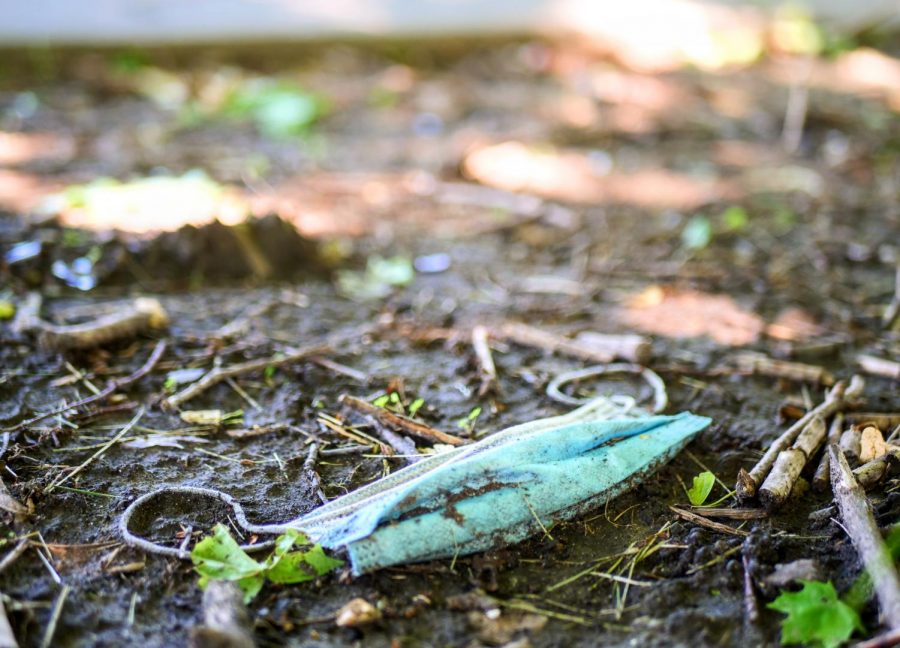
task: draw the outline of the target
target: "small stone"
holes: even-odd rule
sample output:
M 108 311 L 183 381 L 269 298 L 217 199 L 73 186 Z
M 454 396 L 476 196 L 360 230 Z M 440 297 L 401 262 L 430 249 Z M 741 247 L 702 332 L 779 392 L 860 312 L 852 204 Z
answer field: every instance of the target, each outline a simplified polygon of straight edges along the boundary
M 373 605 L 362 598 L 354 598 L 337 611 L 335 622 L 338 627 L 355 627 L 375 622 L 381 618 L 381 612 Z

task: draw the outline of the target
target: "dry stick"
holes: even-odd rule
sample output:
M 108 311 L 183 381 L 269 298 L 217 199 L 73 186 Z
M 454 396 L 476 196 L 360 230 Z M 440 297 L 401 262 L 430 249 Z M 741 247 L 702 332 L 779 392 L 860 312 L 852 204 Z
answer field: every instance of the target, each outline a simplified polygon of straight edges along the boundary
M 411 440 L 396 433 L 373 417 L 374 416 L 367 416 L 368 419 L 376 429 L 379 436 L 398 454 L 402 457 L 405 463 L 410 464 L 417 462 L 425 456 L 419 454 L 415 444 Z
M 64 476 L 53 481 L 49 486 L 43 490 L 45 494 L 51 492 L 76 475 L 93 462 L 98 457 L 103 454 L 129 432 L 143 416 L 145 411 L 142 406 L 132 419 L 115 436 L 102 446 L 98 450 L 82 463 Z
M 773 442 L 763 456 L 749 472 L 741 468 L 737 479 L 736 490 L 739 500 L 744 501 L 755 497 L 759 485 L 768 473 L 780 452 L 789 448 L 799 434 L 814 417 L 818 416 L 824 419 L 844 408 L 847 402 L 860 396 L 864 388 L 864 382 L 859 376 L 853 376 L 848 387 L 842 382 L 836 383 L 831 389 L 824 402 L 811 410 L 791 426 L 777 439 Z
M 900 413 L 862 412 L 854 412 L 846 415 L 846 420 L 850 423 L 868 424 L 874 425 L 885 432 L 900 424 Z
M 801 382 L 809 382 L 829 386 L 834 383 L 834 376 L 822 367 L 803 363 L 779 360 L 773 359 L 763 354 L 754 352 L 745 352 L 732 355 L 732 360 L 740 371 L 752 374 L 786 379 Z
M 208 584 L 203 596 L 204 625 L 192 629 L 189 645 L 193 648 L 255 648 L 255 643 L 253 637 L 250 617 L 242 598 L 242 594 L 236 583 L 228 581 L 211 580 Z
M 830 484 L 830 459 L 827 451 L 823 453 L 812 480 L 812 485 L 815 491 L 822 492 L 826 490 Z M 829 428 L 826 445 L 835 444 L 839 443 L 842 434 L 844 422 L 844 413 L 837 413 L 834 417 Z
M 759 497 L 765 508 L 770 511 L 779 507 L 786 501 L 803 469 L 809 460 L 816 452 L 826 437 L 826 427 L 823 418 L 816 416 L 806 426 L 789 449 L 780 452 L 770 472 L 759 489 Z
M 900 263 L 898 263 L 895 278 L 895 291 L 892 300 L 885 309 L 882 319 L 882 326 L 886 329 L 890 329 L 900 316 Z
M 138 381 L 151 372 L 165 352 L 166 344 L 165 340 L 159 340 L 145 363 L 137 370 L 129 376 L 119 379 L 110 381 L 99 393 L 64 406 L 50 412 L 44 413 L 20 423 L 12 427 L 4 429 L 4 432 L 14 432 L 44 420 L 107 398 L 117 391 Z
M 322 367 L 338 374 L 346 376 L 362 383 L 368 383 L 369 379 L 368 375 L 358 370 L 326 358 L 317 356 L 310 358 L 312 362 Z
M 138 298 L 132 303 L 115 312 L 92 321 L 80 324 L 59 326 L 40 321 L 35 323 L 35 329 L 39 336 L 39 342 L 45 348 L 60 350 L 95 347 L 110 341 L 133 336 L 145 330 L 167 328 L 169 317 L 158 300 L 151 298 Z
M 50 648 L 53 644 L 53 639 L 58 622 L 62 611 L 63 605 L 67 597 L 70 590 L 70 585 L 64 585 L 56 599 L 51 616 L 40 645 L 40 648 Z
M 745 537 L 749 536 L 749 532 L 723 524 L 715 522 L 706 518 L 686 510 L 673 506 L 669 506 L 670 510 L 680 517 L 686 520 L 720 533 L 724 533 L 741 537 Z
M 768 517 L 768 512 L 761 508 L 743 509 L 720 508 L 702 507 L 691 508 L 691 513 L 705 517 L 713 517 L 742 520 L 759 519 Z
M 892 448 L 885 454 L 853 470 L 853 475 L 864 489 L 869 489 L 876 485 L 884 478 L 892 464 L 900 461 L 900 449 Z
M 759 618 L 759 608 L 751 575 L 749 565 L 749 559 L 746 553 L 743 553 L 742 560 L 744 575 L 743 583 L 744 585 L 744 601 L 745 617 L 747 625 L 752 626 L 758 622 Z
M 828 449 L 830 456 L 832 486 L 834 495 L 844 526 L 854 545 L 871 580 L 878 600 L 882 618 L 891 630 L 900 630 L 900 581 L 890 553 L 874 518 L 871 507 L 863 490 L 854 478 L 846 458 L 837 446 L 833 444 Z
M 252 360 L 223 367 L 213 368 L 198 380 L 179 392 L 163 400 L 160 405 L 166 410 L 174 410 L 187 401 L 192 399 L 217 384 L 229 378 L 256 371 L 264 370 L 268 367 L 278 367 L 296 363 L 332 351 L 332 346 L 328 344 L 316 344 L 296 349 L 284 355 L 280 354 L 272 357 Z
M 595 349 L 571 340 L 562 336 L 520 323 L 508 322 L 492 330 L 491 335 L 496 338 L 508 340 L 524 346 L 536 347 L 548 352 L 554 352 L 600 363 L 607 363 L 615 359 L 615 354 L 603 349 Z
M 19 542 L 0 562 L 0 573 L 4 572 L 12 564 L 27 550 L 30 545 L 30 537 L 24 537 Z
M 435 429 L 413 420 L 349 395 L 343 395 L 340 399 L 341 403 L 356 411 L 373 417 L 383 424 L 395 427 L 410 435 L 434 442 L 459 446 L 469 442 L 461 438 Z
M 481 325 L 476 325 L 472 330 L 471 336 L 473 349 L 476 355 L 479 364 L 481 377 L 481 384 L 478 392 L 479 396 L 483 396 L 497 387 L 497 372 L 490 347 L 489 338 L 489 332 L 487 328 Z
M 895 646 L 900 645 L 900 630 L 893 630 L 888 632 L 854 644 L 853 648 L 889 648 Z
M 839 442 L 839 446 L 842 452 L 855 462 L 859 459 L 861 448 L 861 427 L 858 425 L 852 425 L 849 429 L 843 432 Z
M 307 456 L 302 467 L 303 471 L 322 503 L 327 503 L 328 500 L 321 487 L 321 480 L 319 475 L 315 468 L 318 458 L 320 450 L 320 444 L 314 441 L 310 444 Z
M 18 648 L 18 644 L 9 621 L 4 607 L 0 599 L 0 648 Z
M 889 360 L 871 355 L 859 354 L 857 357 L 857 363 L 863 372 L 872 375 L 900 380 L 900 362 Z

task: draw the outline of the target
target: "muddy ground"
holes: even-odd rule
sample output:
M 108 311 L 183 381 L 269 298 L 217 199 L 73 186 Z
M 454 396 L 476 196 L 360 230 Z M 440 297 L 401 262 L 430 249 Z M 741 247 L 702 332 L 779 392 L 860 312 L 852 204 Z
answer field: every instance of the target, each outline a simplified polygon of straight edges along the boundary
M 7 427 L 90 392 L 75 371 L 99 386 L 140 366 L 159 337 L 170 343 L 161 365 L 123 395 L 147 408 L 132 436 L 157 442 L 112 446 L 61 490 L 42 492 L 54 479 L 85 460 L 132 417 L 133 410 L 102 414 L 83 424 L 52 419 L 15 433 L 4 456 L 3 481 L 30 513 L 5 520 L 9 541 L 39 531 L 68 594 L 51 643 L 57 646 L 181 646 L 201 617 L 201 593 L 190 565 L 123 547 L 114 526 L 132 499 L 163 484 L 218 488 L 240 499 L 254 522 L 288 520 L 318 505 L 316 489 L 302 469 L 311 436 L 332 449 L 349 443 L 319 423 L 319 413 L 351 417 L 337 401 L 343 393 L 370 399 L 397 389 L 407 404 L 424 398 L 418 417 L 439 430 L 478 436 L 566 409 L 544 395 L 549 379 L 586 362 L 507 342 L 496 342 L 497 389 L 480 396 L 481 378 L 467 332 L 475 325 L 520 320 L 560 334 L 641 332 L 652 338 L 652 366 L 667 382 L 671 412 L 690 410 L 715 421 L 667 467 L 592 515 L 553 527 L 547 536 L 481 555 L 391 569 L 353 579 L 338 573 L 292 588 L 268 585 L 251 605 L 259 645 L 474 646 L 700 646 L 777 645 L 780 615 L 764 607 L 779 591 L 765 582 L 777 563 L 812 557 L 842 592 L 860 573 L 855 551 L 836 522 L 809 514 L 830 504 L 830 496 L 807 491 L 767 518 L 742 523 L 750 538 L 719 534 L 677 519 L 668 506 L 688 504 L 682 485 L 706 467 L 730 486 L 786 425 L 784 403 L 820 402 L 824 386 L 741 373 L 729 359 L 738 347 L 822 366 L 844 380 L 855 372 L 858 352 L 897 359 L 900 338 L 880 324 L 900 258 L 900 134 L 897 87 L 862 86 L 840 73 L 842 59 L 821 59 L 809 83 L 809 103 L 797 151 L 783 152 L 782 126 L 797 58 L 774 54 L 743 71 L 638 74 L 570 46 L 520 41 L 383 47 L 329 45 L 269 52 L 16 52 L 0 78 L 0 125 L 8 142 L 0 166 L 3 251 L 22 241 L 44 240 L 40 259 L 5 267 L 2 299 L 20 306 L 28 289 L 43 292 L 45 319 L 85 319 L 132 295 L 157 295 L 172 320 L 169 329 L 83 351 L 54 352 L 3 325 L 0 423 Z M 117 251 L 142 249 L 146 241 L 71 228 L 72 211 L 50 214 L 40 198 L 60 188 L 106 176 L 125 180 L 150 173 L 180 174 L 197 168 L 234 189 L 261 214 L 273 210 L 320 243 L 320 254 L 285 259 L 291 279 L 216 277 L 215 262 L 199 275 L 172 277 L 170 255 L 123 263 Z M 300 138 L 270 138 L 246 121 L 185 118 L 185 103 L 167 104 L 138 80 L 148 70 L 167 70 L 197 99 L 217 75 L 279 75 L 327 97 L 331 108 Z M 263 357 L 364 325 L 375 326 L 329 356 L 362 374 L 353 377 L 311 362 L 238 378 L 240 391 L 222 383 L 189 403 L 190 409 L 245 410 L 245 426 L 276 426 L 271 432 L 240 441 L 215 428 L 181 432 L 174 448 L 147 434 L 185 428 L 178 415 L 160 410 L 168 371 Z M 61 586 L 31 548 L 0 574 L 5 607 L 21 646 L 39 646 Z M 340 289 L 337 272 L 363 268 L 369 255 L 415 258 L 437 254 L 437 269 L 372 299 Z M 321 488 L 329 499 L 403 465 L 401 458 L 320 456 Z M 79 292 L 51 273 L 52 261 L 73 259 L 96 246 L 117 265 L 91 290 Z M 473 153 L 513 140 L 556 171 L 506 179 L 518 158 L 478 167 Z M 662 544 L 659 549 L 622 572 L 637 586 L 592 574 L 553 588 L 605 556 Z M 334 611 L 356 596 L 380 606 L 383 620 L 357 629 L 335 628 Z M 897 411 L 896 379 L 867 377 L 866 410 Z M 898 520 L 897 480 L 889 480 L 870 493 L 881 523 Z M 760 619 L 747 620 L 743 556 L 757 589 Z M 217 336 L 219 327 L 271 303 L 230 341 Z M 217 520 L 209 512 L 184 522 L 206 530 Z M 470 431 L 458 425 L 477 406 L 484 410 Z M 616 382 L 605 387 L 644 395 L 637 384 Z M 870 602 L 863 622 L 877 629 L 876 607 Z M 171 539 L 177 519 L 155 530 Z M 437 327 L 460 335 L 429 339 Z

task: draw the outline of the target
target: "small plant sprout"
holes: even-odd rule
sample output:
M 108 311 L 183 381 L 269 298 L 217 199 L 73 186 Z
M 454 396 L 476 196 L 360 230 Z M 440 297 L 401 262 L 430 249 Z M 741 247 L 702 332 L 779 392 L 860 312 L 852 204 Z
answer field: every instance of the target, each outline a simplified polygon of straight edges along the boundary
M 700 506 L 704 504 L 708 498 L 715 484 L 715 475 L 709 471 L 704 471 L 693 478 L 693 483 L 691 488 L 686 491 L 690 503 L 694 506 Z
M 464 417 L 458 421 L 458 427 L 467 431 L 470 432 L 474 429 L 476 422 L 482 412 L 482 406 L 476 406 Z

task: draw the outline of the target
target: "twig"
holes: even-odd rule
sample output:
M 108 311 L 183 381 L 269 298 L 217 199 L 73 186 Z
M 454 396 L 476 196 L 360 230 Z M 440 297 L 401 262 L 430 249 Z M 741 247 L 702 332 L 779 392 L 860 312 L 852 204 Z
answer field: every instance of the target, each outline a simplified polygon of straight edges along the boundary
M 322 490 L 320 477 L 316 470 L 316 464 L 321 446 L 315 441 L 310 444 L 306 459 L 303 464 L 302 469 L 314 491 L 323 503 L 327 503 L 327 498 Z
M 479 396 L 483 396 L 489 392 L 495 390 L 497 386 L 497 372 L 490 347 L 488 329 L 481 325 L 477 325 L 472 330 L 472 345 L 480 367 L 481 383 L 478 392 Z
M 103 454 L 129 432 L 132 428 L 143 416 L 145 411 L 142 406 L 132 419 L 112 438 L 81 464 L 61 478 L 55 480 L 44 489 L 44 493 L 49 493 L 79 473 L 97 458 Z
M 852 648 L 889 648 L 895 646 L 900 645 L 900 630 L 893 630 L 857 643 Z
M 740 537 L 745 537 L 749 536 L 749 532 L 710 520 L 695 513 L 673 506 L 669 506 L 670 510 L 680 517 L 697 525 L 705 527 L 716 532 L 734 535 Z
M 774 441 L 763 456 L 749 472 L 743 469 L 739 472 L 736 489 L 739 500 L 744 501 L 755 497 L 759 485 L 769 472 L 777 457 L 780 452 L 789 448 L 799 434 L 814 417 L 818 416 L 824 419 L 844 408 L 848 402 L 860 396 L 864 388 L 864 381 L 859 376 L 853 376 L 848 387 L 842 382 L 835 383 L 823 403 L 814 408 L 791 426 Z
M 191 648 L 210 648 L 214 646 L 232 648 L 254 648 L 256 644 L 253 638 L 251 621 L 239 588 L 234 582 L 217 580 L 211 580 L 208 584 L 203 596 L 204 625 L 192 629 L 190 641 Z
M 79 349 L 98 346 L 114 340 L 133 336 L 145 330 L 162 329 L 168 327 L 168 316 L 158 300 L 151 298 L 138 298 L 132 303 L 115 312 L 92 321 L 80 324 L 58 326 L 39 320 L 33 323 L 33 330 L 38 333 L 40 343 L 43 347 L 55 350 Z
M 857 363 L 863 372 L 872 375 L 900 380 L 900 362 L 890 360 L 866 354 L 859 354 L 857 357 Z
M 138 381 L 151 372 L 167 349 L 165 340 L 159 340 L 147 360 L 138 370 L 126 377 L 110 381 L 103 390 L 99 393 L 29 419 L 4 430 L 6 432 L 14 432 L 30 426 L 45 419 L 76 409 L 107 398 L 117 391 Z
M 365 373 L 327 358 L 318 356 L 310 358 L 312 362 L 335 373 L 346 376 L 361 383 L 369 383 L 369 376 Z
M 755 352 L 744 352 L 733 355 L 732 359 L 739 370 L 747 373 L 791 380 L 801 382 L 807 382 L 829 386 L 834 383 L 834 376 L 824 368 L 814 365 L 796 362 L 773 359 L 763 354 Z
M 863 490 L 854 478 L 846 458 L 836 445 L 832 444 L 828 449 L 830 456 L 832 488 L 844 526 L 854 545 L 872 582 L 878 600 L 882 618 L 891 630 L 900 630 L 900 581 L 890 553 L 874 518 L 871 507 Z
M 53 610 L 41 642 L 40 648 L 50 648 L 53 644 L 53 639 L 55 632 L 62 610 L 64 604 L 70 590 L 70 585 L 64 585 L 61 590 L 54 603 Z
M 856 462 L 859 458 L 861 450 L 861 433 L 862 429 L 860 425 L 855 424 L 843 432 L 840 439 L 839 444 L 841 451 L 849 457 L 852 461 Z
M 808 423 L 790 448 L 780 452 L 770 472 L 759 489 L 759 498 L 767 510 L 773 510 L 781 506 L 788 498 L 798 477 L 808 461 L 816 452 L 826 437 L 826 427 L 823 418 L 816 416 Z
M 247 373 L 263 370 L 267 367 L 279 367 L 307 360 L 311 357 L 330 352 L 333 348 L 328 344 L 317 344 L 296 349 L 286 354 L 275 355 L 269 358 L 257 359 L 222 367 L 213 368 L 198 380 L 179 392 L 163 400 L 160 405 L 167 410 L 174 410 L 187 401 L 192 399 L 222 381 Z
M 522 323 L 508 322 L 492 329 L 491 334 L 495 338 L 508 340 L 521 345 L 539 348 L 549 353 L 558 353 L 596 362 L 604 363 L 612 361 L 615 357 L 614 353 L 604 349 L 595 349 L 562 336 L 539 329 Z
M 759 620 L 759 609 L 751 574 L 749 567 L 749 559 L 746 553 L 742 553 L 742 560 L 744 575 L 743 583 L 744 585 L 744 605 L 746 626 L 754 626 Z
M 14 563 L 16 559 L 22 555 L 26 551 L 30 544 L 30 537 L 23 537 L 17 544 L 0 562 L 0 573 L 3 573 L 8 567 Z
M 884 478 L 892 464 L 897 463 L 900 459 L 900 449 L 893 448 L 883 455 L 872 460 L 853 470 L 853 474 L 861 486 L 867 490 L 877 484 Z
M 891 301 L 885 309 L 882 319 L 882 326 L 886 329 L 891 329 L 894 324 L 900 317 L 900 263 L 898 263 L 895 278 L 895 290 Z
M 770 514 L 765 510 L 760 508 L 746 509 L 718 508 L 696 507 L 691 509 L 691 512 L 702 517 L 716 517 L 720 518 L 741 520 L 760 519 L 766 518 Z
M 823 492 L 829 487 L 830 481 L 830 461 L 829 454 L 826 450 L 822 455 L 820 462 L 815 472 L 812 482 L 813 489 L 819 492 Z M 844 413 L 837 413 L 834 417 L 830 425 L 826 443 L 827 445 L 839 443 L 843 431 L 844 419 Z
M 885 432 L 900 424 L 900 413 L 862 412 L 854 412 L 846 415 L 846 420 L 850 423 L 867 424 L 874 425 Z
M 411 440 L 396 433 L 376 419 L 372 416 L 368 416 L 368 418 L 376 429 L 379 436 L 399 455 L 404 459 L 407 464 L 415 463 L 425 457 L 420 455 L 415 445 Z
M 805 61 L 796 81 L 790 86 L 781 137 L 782 145 L 785 152 L 792 155 L 797 152 L 800 145 L 807 113 L 809 96 L 809 80 L 812 73 L 813 64 L 812 59 Z
M 349 395 L 343 395 L 340 399 L 341 403 L 358 412 L 374 417 L 381 423 L 395 427 L 410 435 L 430 441 L 456 446 L 465 445 L 467 441 L 459 437 L 445 433 L 413 420 Z
M 0 602 L 0 648 L 18 648 L 18 644 L 7 616 L 1 599 Z

